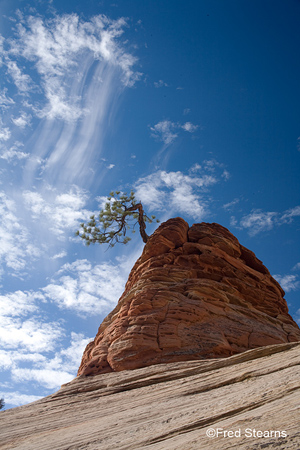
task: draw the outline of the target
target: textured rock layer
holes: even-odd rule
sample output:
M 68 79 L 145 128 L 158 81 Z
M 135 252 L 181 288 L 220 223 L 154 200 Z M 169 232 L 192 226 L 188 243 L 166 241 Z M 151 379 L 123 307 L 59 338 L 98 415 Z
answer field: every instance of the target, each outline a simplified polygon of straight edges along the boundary
M 300 341 L 300 330 L 289 314 L 286 302 L 283 297 L 284 291 L 253 252 L 243 247 L 227 229 L 217 224 L 199 223 L 191 227 L 181 218 L 171 219 L 160 226 L 151 237 L 131 272 L 124 292 L 115 308 L 104 320 L 100 327 L 95 340 L 88 345 L 84 353 L 78 374 L 87 375 L 138 368 L 160 363 L 226 357 L 262 346 L 296 341 Z
M 57 393 L 28 405 L 0 412 L 0 446 L 1 450 L 173 450 L 240 450 L 275 449 L 295 450 L 300 448 L 299 416 L 300 368 L 300 343 L 290 343 L 254 349 L 228 358 L 214 360 L 190 361 L 156 365 L 131 371 L 116 372 L 89 377 L 79 377 L 61 388 Z M 213 429 L 232 433 L 231 437 L 221 434 L 214 438 L 207 436 Z

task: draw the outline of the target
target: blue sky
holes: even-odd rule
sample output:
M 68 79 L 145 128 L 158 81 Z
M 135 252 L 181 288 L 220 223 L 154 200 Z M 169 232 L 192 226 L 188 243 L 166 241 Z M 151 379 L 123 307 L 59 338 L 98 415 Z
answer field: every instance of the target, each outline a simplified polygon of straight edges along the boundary
M 75 377 L 84 347 L 95 335 L 102 320 L 114 306 L 122 292 L 130 270 L 144 247 L 137 235 L 129 245 L 107 250 L 100 246 L 85 247 L 74 235 L 79 224 L 100 208 L 104 197 L 117 188 L 128 192 L 133 188 L 147 211 L 163 220 L 179 215 L 189 222 L 217 222 L 230 229 L 244 245 L 254 251 L 284 288 L 291 315 L 300 322 L 300 261 L 299 242 L 300 212 L 300 59 L 300 1 L 262 0 L 188 0 L 44 1 L 0 0 L 0 211 L 0 316 L 0 395 L 9 407 L 25 404 L 56 391 L 61 385 Z M 147 226 L 150 234 L 155 228 Z

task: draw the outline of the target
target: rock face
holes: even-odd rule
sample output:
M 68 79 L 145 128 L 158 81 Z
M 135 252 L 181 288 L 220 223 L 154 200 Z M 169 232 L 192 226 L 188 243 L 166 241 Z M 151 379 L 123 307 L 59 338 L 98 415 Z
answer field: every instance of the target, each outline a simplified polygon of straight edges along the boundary
M 116 307 L 104 320 L 100 327 L 95 340 L 89 344 L 84 352 L 78 375 L 88 375 L 139 368 L 156 364 L 183 361 L 226 357 L 262 346 L 298 341 L 300 340 L 300 330 L 289 314 L 283 291 L 277 281 L 272 278 L 268 270 L 253 252 L 243 247 L 227 229 L 217 224 L 199 223 L 190 227 L 181 217 L 164 222 L 150 238 L 142 254 L 131 271 L 125 290 Z
M 240 450 L 275 449 L 295 450 L 300 448 L 299 418 L 300 364 L 300 343 L 288 343 L 253 349 L 229 358 L 161 364 L 135 370 L 102 374 L 91 377 L 79 377 L 61 388 L 57 393 L 28 405 L 0 412 L 0 446 L 1 450 L 154 450 Z M 219 433 L 214 438 L 212 429 Z

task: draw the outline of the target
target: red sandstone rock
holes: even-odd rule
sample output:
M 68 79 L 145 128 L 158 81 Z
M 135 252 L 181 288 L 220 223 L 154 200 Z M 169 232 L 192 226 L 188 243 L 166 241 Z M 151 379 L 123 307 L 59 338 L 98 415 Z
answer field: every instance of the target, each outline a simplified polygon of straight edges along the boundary
M 138 368 L 154 364 L 187 360 L 225 357 L 257 347 L 300 340 L 300 330 L 289 314 L 286 302 L 283 297 L 284 291 L 255 254 L 241 245 L 235 237 L 225 228 L 215 223 L 209 224 L 205 223 L 195 224 L 191 227 L 180 217 L 163 223 L 150 238 L 129 276 L 124 292 L 115 308 L 103 321 L 94 341 L 87 346 L 84 352 L 78 375 L 87 375 Z

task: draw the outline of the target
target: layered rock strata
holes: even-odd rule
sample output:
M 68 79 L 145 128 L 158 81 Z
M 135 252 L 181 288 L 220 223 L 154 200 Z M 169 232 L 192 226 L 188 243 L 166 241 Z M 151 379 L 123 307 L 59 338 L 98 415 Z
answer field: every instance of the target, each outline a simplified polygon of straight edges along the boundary
M 163 223 L 152 235 L 129 275 L 125 290 L 116 307 L 103 321 L 94 341 L 87 346 L 84 352 L 78 375 L 88 375 L 139 368 L 161 363 L 226 357 L 262 346 L 300 341 L 300 330 L 289 314 L 283 290 L 255 254 L 240 244 L 236 238 L 225 228 L 217 224 L 199 223 L 190 227 L 182 218 L 175 218 Z
M 0 450 L 191 450 L 240 450 L 275 449 L 295 450 L 300 448 L 299 416 L 300 368 L 300 343 L 290 343 L 254 349 L 225 359 L 180 362 L 156 365 L 131 371 L 124 371 L 97 375 L 93 377 L 78 377 L 61 388 L 57 393 L 28 405 L 0 412 Z M 218 436 L 213 437 L 214 430 L 219 430 Z

